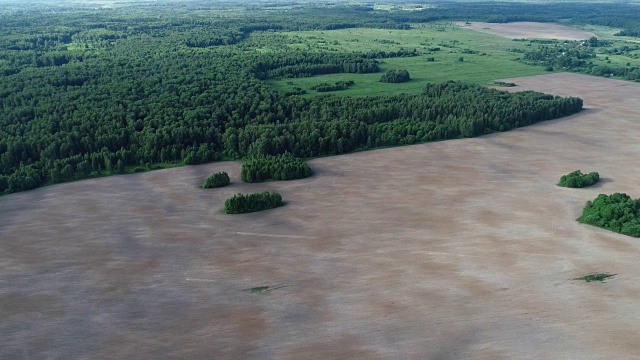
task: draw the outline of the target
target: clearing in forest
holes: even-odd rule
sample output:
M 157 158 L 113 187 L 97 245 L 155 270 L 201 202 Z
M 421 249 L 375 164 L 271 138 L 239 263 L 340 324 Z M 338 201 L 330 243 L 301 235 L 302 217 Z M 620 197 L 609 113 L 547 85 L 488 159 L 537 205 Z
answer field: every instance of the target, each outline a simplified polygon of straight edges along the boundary
M 252 34 L 252 41 L 261 44 L 277 43 L 278 47 L 260 49 L 266 52 L 273 52 L 275 57 L 284 48 L 304 49 L 311 52 L 321 51 L 336 52 L 390 52 L 402 50 L 417 50 L 419 56 L 403 57 L 379 58 L 381 73 L 361 74 L 345 73 L 286 79 L 268 80 L 269 84 L 285 92 L 298 88 L 307 90 L 306 96 L 314 96 L 324 94 L 311 90 L 313 86 L 325 83 L 333 84 L 339 81 L 353 81 L 354 85 L 345 90 L 333 92 L 337 96 L 356 96 L 389 95 L 404 93 L 419 93 L 427 82 L 435 83 L 453 80 L 482 85 L 493 85 L 493 81 L 499 78 L 544 74 L 544 67 L 527 65 L 514 60 L 520 55 L 510 50 L 515 49 L 527 50 L 526 44 L 502 37 L 461 28 L 448 22 L 440 24 L 415 24 L 411 30 L 396 30 L 359 28 L 324 31 L 306 31 Z M 403 83 L 390 84 L 379 81 L 382 74 L 390 70 L 409 70 L 411 81 Z M 280 42 L 275 41 L 276 36 Z

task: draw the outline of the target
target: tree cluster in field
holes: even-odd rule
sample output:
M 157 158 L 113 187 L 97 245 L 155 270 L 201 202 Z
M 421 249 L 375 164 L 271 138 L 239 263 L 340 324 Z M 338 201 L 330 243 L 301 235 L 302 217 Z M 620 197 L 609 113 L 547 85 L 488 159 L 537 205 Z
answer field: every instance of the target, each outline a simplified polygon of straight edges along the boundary
M 370 51 L 364 54 L 367 58 L 381 59 L 385 58 L 406 57 L 410 57 L 419 56 L 420 54 L 417 49 L 410 49 L 412 50 L 405 49 L 401 49 L 396 51 L 386 51 L 382 50 Z
M 628 66 L 616 65 L 595 65 L 592 60 L 596 58 L 594 47 L 608 46 L 609 43 L 598 39 L 598 46 L 583 46 L 582 42 L 577 41 L 560 43 L 548 45 L 542 45 L 535 49 L 523 53 L 522 61 L 529 64 L 546 66 L 550 70 L 557 68 L 599 76 L 617 76 L 627 80 L 640 80 L 640 67 L 627 65 Z M 622 48 L 602 49 L 601 52 L 607 54 L 617 54 L 630 53 L 635 47 L 631 47 L 627 46 Z
M 310 89 L 313 90 L 320 92 L 326 92 L 343 90 L 347 89 L 354 84 L 354 81 L 348 80 L 350 81 L 340 81 L 333 83 L 335 84 L 324 83 L 318 84 L 311 87 Z
M 391 71 L 387 71 L 380 79 L 380 82 L 393 83 L 399 83 L 406 82 L 410 80 L 410 76 L 408 71 L 406 70 L 389 70 Z
M 596 226 L 612 231 L 635 237 L 640 237 L 640 199 L 633 199 L 625 193 L 616 193 L 611 195 L 600 194 L 592 201 L 588 201 L 583 210 L 583 214 L 577 219 L 579 222 Z
M 599 173 L 593 172 L 587 174 L 583 174 L 579 169 L 566 175 L 562 176 L 557 186 L 572 188 L 580 188 L 590 186 L 598 182 L 600 178 L 599 177 Z
M 263 193 L 243 194 L 239 193 L 230 198 L 225 201 L 224 213 L 229 214 L 238 214 L 247 213 L 270 209 L 282 206 L 283 204 L 282 198 L 280 194 L 275 192 L 261 192 Z
M 2 18 L 0 41 L 0 73 L 5 75 L 0 83 L 0 193 L 17 192 L 48 184 L 151 168 L 168 163 L 195 164 L 223 159 L 236 159 L 288 153 L 300 158 L 331 155 L 373 148 L 480 135 L 572 114 L 583 108 L 581 99 L 556 97 L 532 92 L 509 94 L 476 86 L 451 83 L 426 85 L 423 94 L 368 97 L 314 97 L 284 96 L 261 79 L 312 75 L 327 70 L 342 72 L 379 72 L 375 53 L 347 52 L 312 52 L 283 46 L 277 54 L 256 51 L 254 35 L 293 30 L 320 30 L 357 27 L 408 29 L 412 23 L 458 18 L 462 7 L 450 4 L 429 12 L 380 12 L 355 10 L 348 6 L 324 7 L 302 7 L 279 13 L 264 10 L 260 4 L 249 6 L 237 17 L 222 17 L 203 11 L 190 11 L 215 6 L 186 1 L 178 7 L 169 4 L 141 5 L 134 11 L 98 11 L 79 5 L 80 11 L 65 7 L 51 10 L 9 11 Z M 468 19 L 489 19 L 493 17 L 479 5 L 469 5 L 479 12 Z M 505 6 L 499 14 L 518 14 L 521 5 Z M 411 56 L 411 50 L 386 55 Z M 584 14 L 584 9 L 576 8 L 576 14 Z
M 584 45 L 586 45 L 590 47 L 607 47 L 612 45 L 612 42 L 607 40 L 598 39 L 597 37 L 593 36 L 588 39 L 584 41 Z
M 213 174 L 207 178 L 202 186 L 202 188 L 215 188 L 222 187 L 226 186 L 230 184 L 230 179 L 228 173 L 224 172 L 219 172 Z
M 523 53 L 523 59 L 527 62 L 539 65 L 566 68 L 573 68 L 583 66 L 587 64 L 586 60 L 595 58 L 596 56 L 592 48 L 578 45 L 581 43 L 577 42 L 565 43 L 554 45 L 541 45 L 536 49 Z
M 241 171 L 241 180 L 250 183 L 262 182 L 272 180 L 289 180 L 305 178 L 310 176 L 312 172 L 307 163 L 298 158 L 293 157 L 290 153 L 286 153 L 274 156 L 263 155 L 248 159 L 243 163 Z

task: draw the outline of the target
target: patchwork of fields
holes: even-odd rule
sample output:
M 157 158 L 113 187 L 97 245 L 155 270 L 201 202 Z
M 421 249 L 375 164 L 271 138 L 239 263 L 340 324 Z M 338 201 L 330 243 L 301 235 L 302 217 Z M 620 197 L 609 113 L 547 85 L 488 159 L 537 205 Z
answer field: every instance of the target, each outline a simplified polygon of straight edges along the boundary
M 567 73 L 542 74 L 545 69 L 515 62 L 509 49 L 527 44 L 449 25 L 428 25 L 411 31 L 364 29 L 287 33 L 284 46 L 348 50 L 440 49 L 415 57 L 383 59 L 382 70 L 409 69 L 413 80 L 403 84 L 379 84 L 380 74 L 341 74 L 269 81 L 281 90 L 352 79 L 356 84 L 340 95 L 377 95 L 420 91 L 425 82 L 459 80 L 490 85 L 496 80 L 518 84 L 508 91 L 532 90 L 585 99 L 585 110 L 574 116 L 479 138 L 444 141 L 311 160 L 314 176 L 303 180 L 249 184 L 239 182 L 240 163 L 221 162 L 61 184 L 0 197 L 0 310 L 1 358 L 121 358 L 188 358 L 273 359 L 330 358 L 392 359 L 399 358 L 635 359 L 640 322 L 639 240 L 575 222 L 585 202 L 602 193 L 625 192 L 637 199 L 640 170 L 633 166 L 640 150 L 640 84 Z M 222 214 L 223 201 L 236 192 L 278 191 L 287 205 L 264 212 L 233 216 Z M 566 189 L 555 186 L 560 176 L 574 170 L 599 171 L 602 181 L 590 189 Z M 198 188 L 210 173 L 228 171 L 232 185 L 211 191 Z M 587 283 L 573 279 L 596 272 L 617 274 L 603 283 Z

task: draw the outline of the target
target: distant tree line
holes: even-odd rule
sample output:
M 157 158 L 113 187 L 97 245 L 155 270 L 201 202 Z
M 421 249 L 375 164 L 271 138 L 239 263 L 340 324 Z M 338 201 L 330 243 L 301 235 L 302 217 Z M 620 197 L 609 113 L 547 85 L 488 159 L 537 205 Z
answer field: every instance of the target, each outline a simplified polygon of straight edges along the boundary
M 342 73 L 374 73 L 380 71 L 378 61 L 368 57 L 364 54 L 360 53 L 351 53 L 343 54 L 309 52 L 302 51 L 283 54 L 276 56 L 258 56 L 253 65 L 253 70 L 255 75 L 258 79 L 281 78 L 306 77 L 323 74 Z

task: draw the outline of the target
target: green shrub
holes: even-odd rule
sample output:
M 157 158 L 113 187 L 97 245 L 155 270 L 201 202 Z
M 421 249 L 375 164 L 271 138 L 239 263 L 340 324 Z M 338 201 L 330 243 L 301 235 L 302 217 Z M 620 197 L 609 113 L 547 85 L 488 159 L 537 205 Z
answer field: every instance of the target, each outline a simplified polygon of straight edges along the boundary
M 498 81 L 494 81 L 494 84 L 498 86 L 510 87 L 514 87 L 518 85 L 517 84 L 512 82 L 506 82 Z
M 616 193 L 612 195 L 601 194 L 593 201 L 588 201 L 583 210 L 583 214 L 576 220 L 581 223 L 585 223 L 623 234 L 635 237 L 640 237 L 640 199 L 635 200 L 626 194 L 622 193 Z
M 283 205 L 282 197 L 279 193 L 273 192 L 272 193 L 266 192 L 261 192 L 263 193 L 243 194 L 239 193 L 230 198 L 225 201 L 224 213 L 229 214 L 237 214 L 253 212 L 275 208 Z
M 566 175 L 562 176 L 557 186 L 573 188 L 580 188 L 593 185 L 599 181 L 599 174 L 596 172 L 592 172 L 588 174 L 582 174 L 581 170 L 577 170 Z
M 594 273 L 592 274 L 586 275 L 582 277 L 576 278 L 573 280 L 583 280 L 586 282 L 593 282 L 595 281 L 600 282 L 604 282 L 607 278 L 611 278 L 617 274 L 599 273 Z
M 230 181 L 230 179 L 227 173 L 225 172 L 220 172 L 218 173 L 212 174 L 212 175 L 208 177 L 202 187 L 203 188 L 207 189 L 208 188 L 216 188 L 225 186 L 229 185 Z
M 294 157 L 288 153 L 275 156 L 261 156 L 249 159 L 243 164 L 241 171 L 241 180 L 250 183 L 261 182 L 271 180 L 288 180 L 304 178 L 310 176 L 312 172 L 309 166 L 302 160 Z

